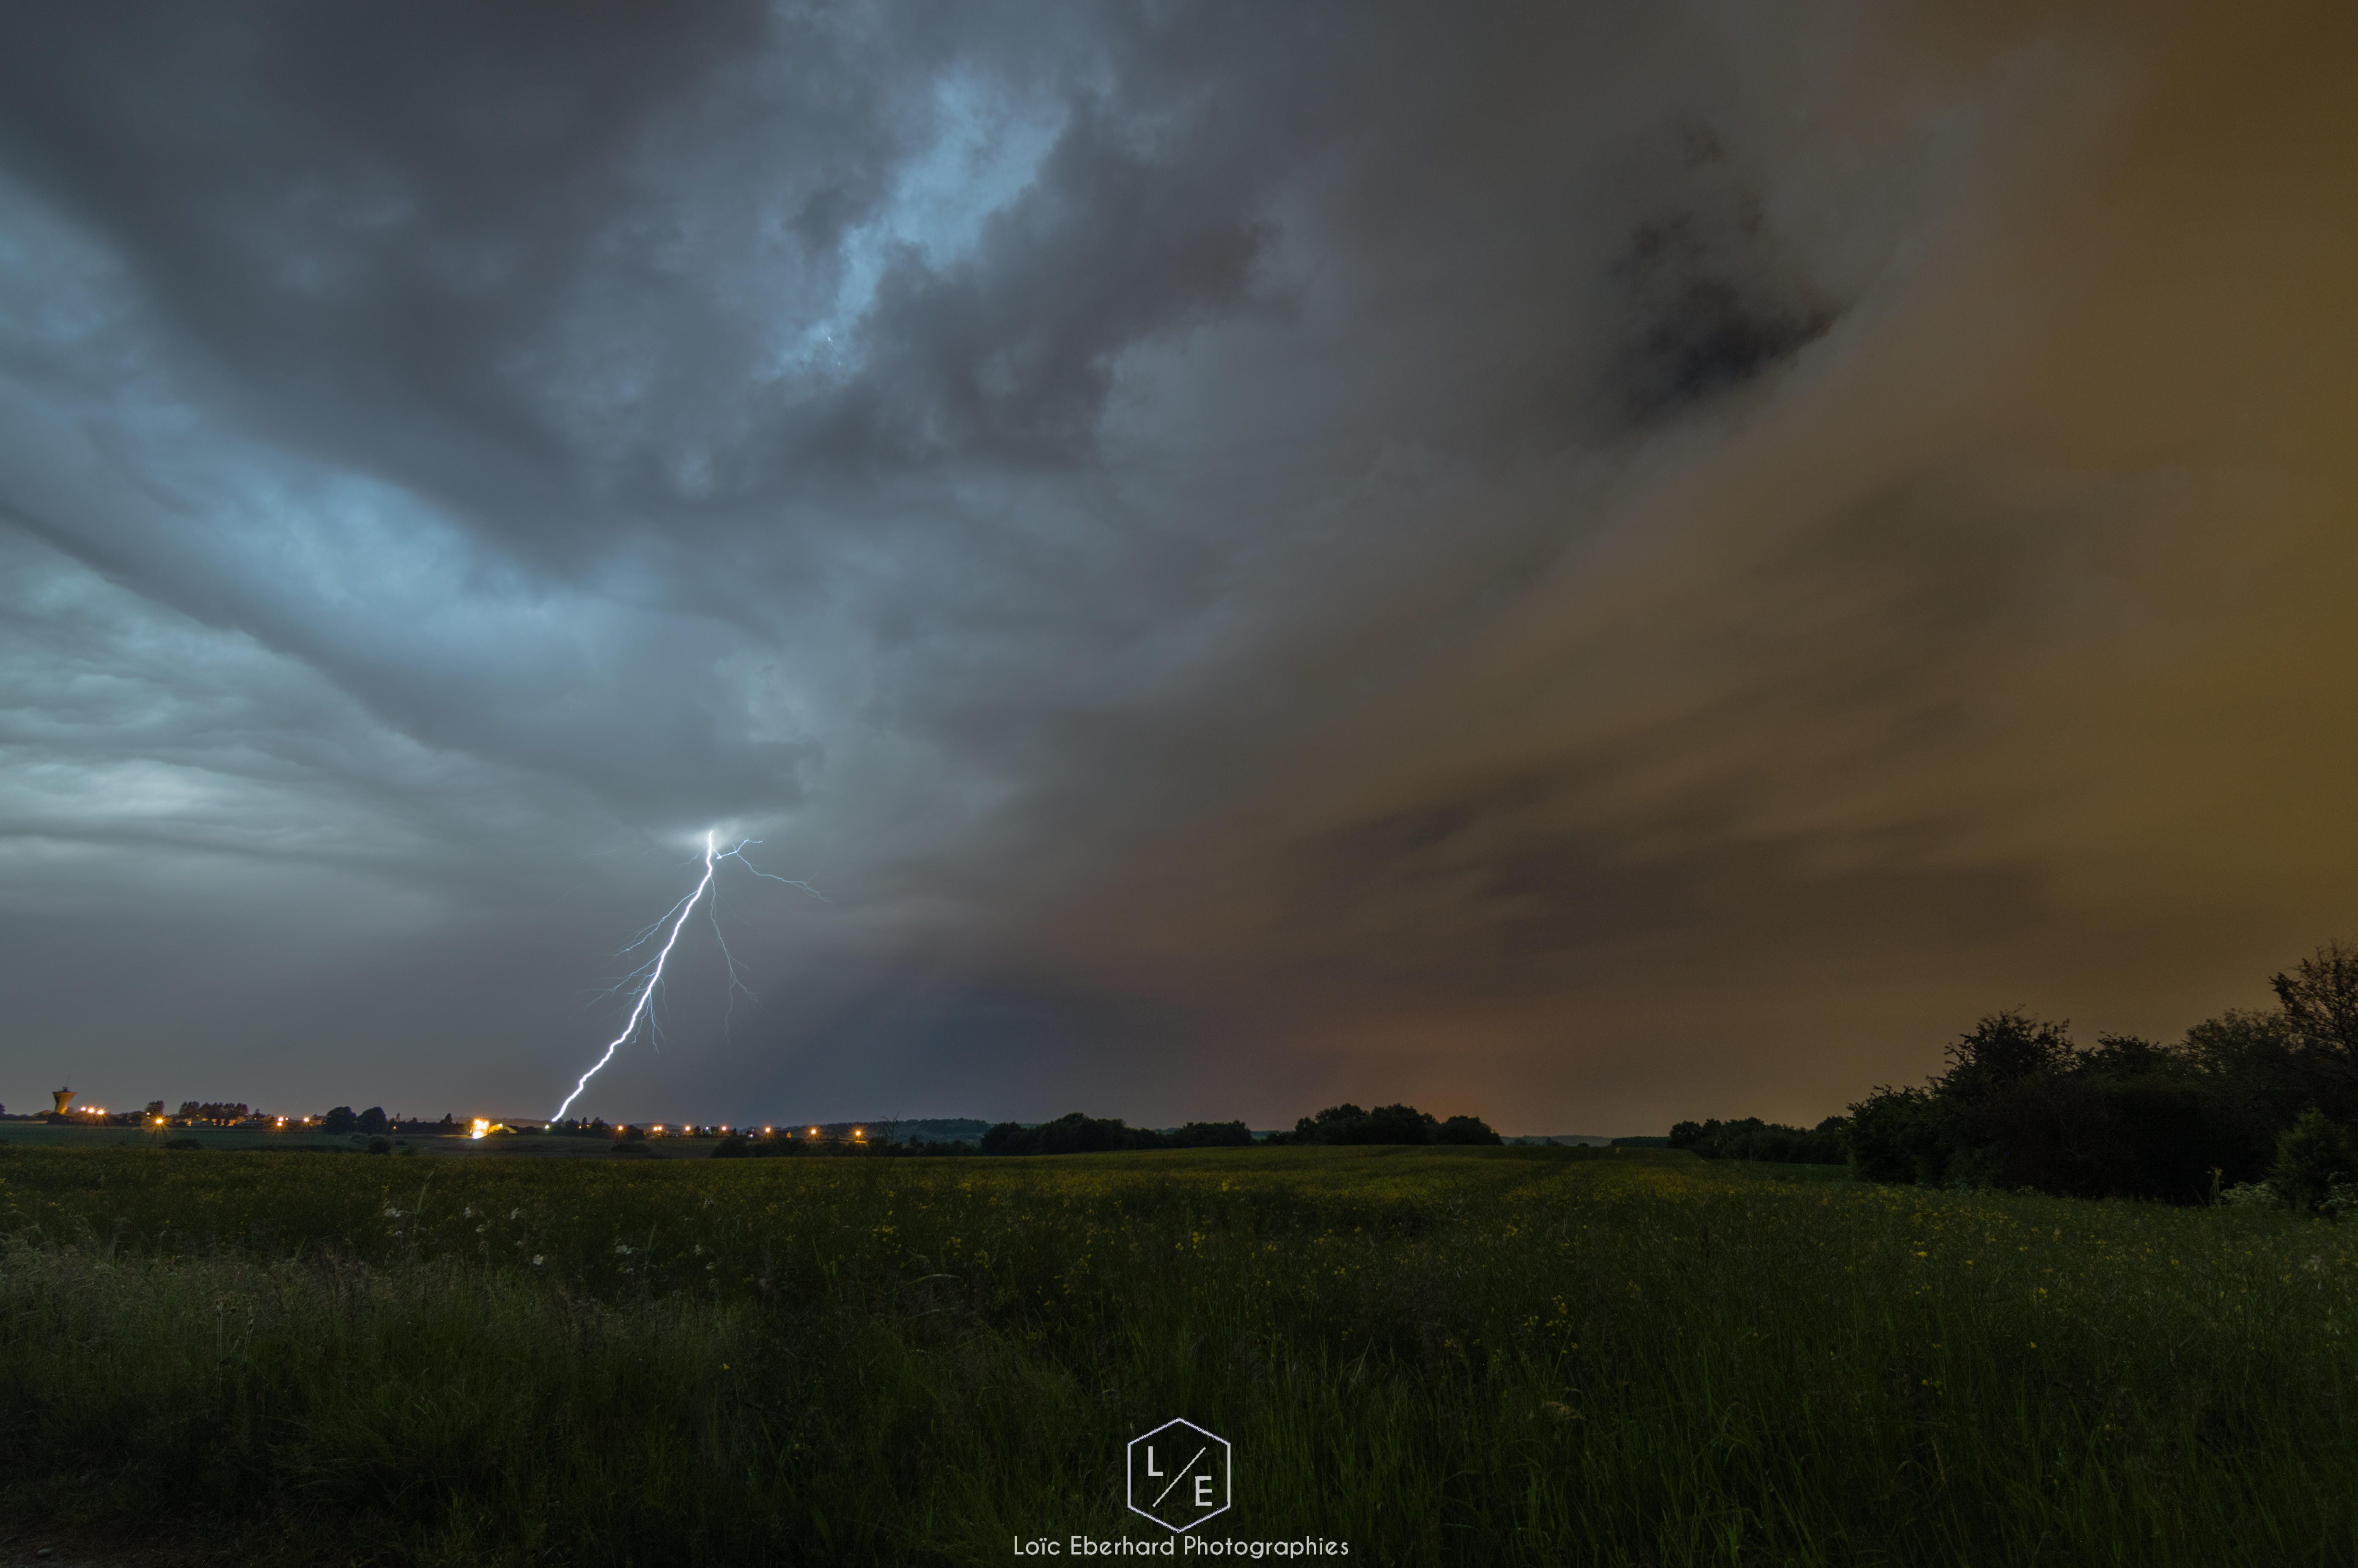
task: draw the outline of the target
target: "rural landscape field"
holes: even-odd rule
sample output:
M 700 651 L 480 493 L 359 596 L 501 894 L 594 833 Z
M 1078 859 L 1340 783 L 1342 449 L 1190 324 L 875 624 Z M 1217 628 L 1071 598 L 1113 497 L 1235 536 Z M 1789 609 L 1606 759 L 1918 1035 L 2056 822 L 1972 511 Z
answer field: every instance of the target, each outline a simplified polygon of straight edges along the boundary
M 0 1568 L 922 1568 L 1200 1559 L 1516 1568 L 2358 1568 L 2358 6 L 2350 0 L 1573 0 L 1465 6 L 1377 0 L 32 3 L 0 12 Z
M 2347 1563 L 2357 1550 L 2358 1249 L 2349 1229 L 2267 1209 L 2190 1209 L 1855 1184 L 1836 1167 L 1743 1167 L 1670 1151 L 1299 1149 L 1025 1159 L 579 1162 L 13 1149 L 0 1153 L 0 1395 L 10 1517 L 135 1519 L 158 1538 L 233 1543 L 239 1561 L 996 1563 L 1025 1541 L 1170 1537 L 1122 1507 L 1123 1444 L 1182 1414 L 1232 1442 L 1237 1504 L 1200 1536 L 1345 1542 L 1357 1562 L 1542 1563 Z

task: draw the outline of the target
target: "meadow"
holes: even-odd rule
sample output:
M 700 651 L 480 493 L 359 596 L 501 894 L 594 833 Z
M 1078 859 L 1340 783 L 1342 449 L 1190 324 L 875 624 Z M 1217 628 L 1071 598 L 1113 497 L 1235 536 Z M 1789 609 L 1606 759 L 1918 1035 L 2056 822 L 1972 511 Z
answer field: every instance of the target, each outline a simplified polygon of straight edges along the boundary
M 15 1148 L 0 1155 L 0 1501 L 11 1515 L 128 1520 L 251 1561 L 452 1563 L 977 1563 L 1008 1561 L 1018 1539 L 1169 1539 L 1123 1509 L 1124 1444 L 1182 1414 L 1234 1444 L 1237 1506 L 1192 1532 L 1207 1540 L 1347 1541 L 1351 1561 L 1410 1563 L 2348 1563 L 2358 1561 L 2358 1252 L 2350 1228 L 2284 1215 L 1859 1185 L 1826 1170 L 1743 1168 L 1667 1151 L 1283 1149 L 1021 1159 L 588 1162 Z

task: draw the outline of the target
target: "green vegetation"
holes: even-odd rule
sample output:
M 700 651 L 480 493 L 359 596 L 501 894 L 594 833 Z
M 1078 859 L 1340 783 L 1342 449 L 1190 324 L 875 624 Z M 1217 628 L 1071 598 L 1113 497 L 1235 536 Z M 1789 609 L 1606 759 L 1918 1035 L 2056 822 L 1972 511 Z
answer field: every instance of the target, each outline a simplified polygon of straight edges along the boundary
M 1705 1159 L 1727 1159 L 1771 1163 L 1842 1164 L 1848 1159 L 1847 1118 L 1827 1118 L 1811 1130 L 1750 1118 L 1731 1120 L 1682 1121 L 1674 1125 L 1667 1141 L 1670 1147 L 1688 1150 Z
M 995 1562 L 1016 1537 L 1159 1535 L 1120 1507 L 1125 1441 L 1182 1413 L 1235 1443 L 1239 1500 L 1206 1534 L 1349 1541 L 1354 1560 L 1383 1563 L 2345 1563 L 2358 1552 L 2357 1231 L 2272 1208 L 2187 1209 L 1873 1186 L 1804 1167 L 1706 1164 L 1683 1152 L 1552 1149 L 1291 1149 L 1001 1160 L 393 1161 L 13 1148 L 0 1155 L 0 1503 L 8 1512 L 202 1522 L 242 1556 L 456 1563 Z
M 1097 1119 L 1075 1111 L 1048 1122 L 1029 1126 L 1010 1121 L 990 1126 L 980 1139 L 979 1152 L 995 1155 L 1070 1154 L 1138 1150 L 1245 1147 L 1252 1144 L 1253 1137 L 1242 1120 L 1219 1123 L 1191 1122 L 1170 1132 L 1128 1126 L 1120 1119 Z
M 1958 1187 L 2028 1188 L 2061 1195 L 2144 1197 L 2179 1204 L 2206 1203 L 2238 1184 L 2250 1188 L 2231 1200 L 2275 1202 L 2288 1207 L 2358 1206 L 2358 1148 L 2348 1130 L 2358 1124 L 2358 946 L 2331 941 L 2270 981 L 2279 1004 L 2267 1011 L 2234 1010 L 2190 1028 L 2180 1044 L 2168 1046 L 2132 1036 L 2105 1036 L 2086 1049 L 2074 1044 L 2066 1026 L 2011 1011 L 1988 1015 L 1948 1049 L 1949 1069 L 1920 1087 L 1877 1088 L 1841 1125 L 1855 1172 L 1873 1181 Z
M 1265 1142 L 1281 1145 L 1498 1145 L 1503 1140 L 1480 1118 L 1458 1114 L 1443 1121 L 1409 1105 L 1396 1103 L 1368 1111 L 1347 1102 L 1299 1119 L 1292 1133 L 1273 1133 Z

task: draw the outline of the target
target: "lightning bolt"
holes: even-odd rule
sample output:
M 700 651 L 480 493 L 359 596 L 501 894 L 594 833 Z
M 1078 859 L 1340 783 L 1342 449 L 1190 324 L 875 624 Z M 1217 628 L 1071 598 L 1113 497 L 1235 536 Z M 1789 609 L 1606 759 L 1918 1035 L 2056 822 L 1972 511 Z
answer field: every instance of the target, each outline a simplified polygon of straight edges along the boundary
M 741 840 L 729 851 L 717 850 L 716 830 L 707 830 L 702 877 L 689 894 L 622 951 L 631 952 L 645 946 L 668 921 L 669 929 L 656 956 L 636 972 L 644 979 L 622 1030 L 605 1047 L 600 1056 L 581 1076 L 550 1119 L 560 1120 L 591 1079 L 637 1032 L 643 1019 L 646 1019 L 663 977 L 665 966 L 698 904 L 710 892 L 713 898 L 707 913 L 729 970 L 732 1011 L 735 994 L 741 991 L 751 1000 L 752 993 L 743 985 L 738 968 L 722 935 L 718 916 L 718 891 L 713 887 L 719 860 L 733 859 L 754 875 L 800 889 L 825 902 L 824 895 L 808 883 L 759 871 L 741 852 L 760 840 Z

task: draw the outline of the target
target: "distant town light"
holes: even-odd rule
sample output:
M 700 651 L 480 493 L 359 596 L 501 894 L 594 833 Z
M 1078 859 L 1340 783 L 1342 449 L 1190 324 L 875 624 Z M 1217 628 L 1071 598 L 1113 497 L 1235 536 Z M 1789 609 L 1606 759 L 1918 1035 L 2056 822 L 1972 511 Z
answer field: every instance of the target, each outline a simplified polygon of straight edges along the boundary
M 473 1140 L 480 1140 L 486 1137 L 492 1126 L 486 1119 L 477 1118 L 471 1122 L 470 1137 Z

